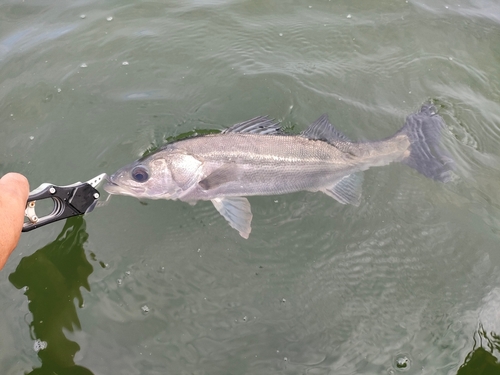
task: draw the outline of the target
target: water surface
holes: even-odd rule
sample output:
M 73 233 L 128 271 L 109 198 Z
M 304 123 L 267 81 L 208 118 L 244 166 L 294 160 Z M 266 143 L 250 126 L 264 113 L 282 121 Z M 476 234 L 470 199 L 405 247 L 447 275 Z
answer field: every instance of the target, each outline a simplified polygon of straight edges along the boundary
M 439 184 L 400 164 L 366 171 L 360 207 L 343 206 L 320 192 L 249 198 L 254 215 L 251 238 L 243 240 L 206 201 L 191 207 L 183 202 L 159 201 L 140 202 L 130 197 L 116 197 L 93 213 L 23 234 L 19 246 L 0 275 L 1 334 L 0 365 L 4 374 L 396 374 L 495 374 L 499 372 L 500 236 L 500 127 L 500 6 L 494 1 L 332 1 L 168 0 L 164 1 L 46 2 L 0 1 L 0 174 L 14 170 L 26 174 L 33 188 L 44 182 L 65 185 L 117 169 L 171 138 L 195 130 L 217 130 L 259 115 L 269 115 L 281 121 L 290 132 L 299 132 L 323 113 L 328 113 L 333 124 L 353 140 L 381 139 L 394 133 L 423 102 L 433 100 L 448 126 L 442 141 L 458 165 L 451 183 Z

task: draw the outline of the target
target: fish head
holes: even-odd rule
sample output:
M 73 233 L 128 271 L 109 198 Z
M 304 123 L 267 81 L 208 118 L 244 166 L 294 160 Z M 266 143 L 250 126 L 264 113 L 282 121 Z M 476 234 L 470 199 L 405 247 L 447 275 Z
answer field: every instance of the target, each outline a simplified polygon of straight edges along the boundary
M 120 169 L 110 176 L 103 189 L 110 194 L 123 195 L 127 195 L 139 198 L 159 199 L 160 198 L 169 199 L 174 195 L 177 187 L 173 182 L 170 173 L 167 160 L 159 154 L 153 154 L 148 157 L 138 160 Z

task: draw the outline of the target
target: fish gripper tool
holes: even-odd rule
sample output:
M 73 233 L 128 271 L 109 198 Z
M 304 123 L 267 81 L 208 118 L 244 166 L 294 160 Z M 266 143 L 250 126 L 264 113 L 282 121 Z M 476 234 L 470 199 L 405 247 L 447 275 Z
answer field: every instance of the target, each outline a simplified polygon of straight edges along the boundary
M 49 183 L 43 183 L 29 194 L 25 211 L 25 216 L 27 219 L 23 225 L 22 232 L 27 232 L 48 224 L 74 216 L 82 215 L 91 212 L 95 207 L 100 197 L 100 193 L 96 188 L 107 175 L 103 173 L 85 182 L 77 182 L 73 184 L 65 186 L 59 186 Z M 47 215 L 41 217 L 37 215 L 35 210 L 36 202 L 45 199 L 52 199 L 53 203 L 53 207 L 52 212 Z

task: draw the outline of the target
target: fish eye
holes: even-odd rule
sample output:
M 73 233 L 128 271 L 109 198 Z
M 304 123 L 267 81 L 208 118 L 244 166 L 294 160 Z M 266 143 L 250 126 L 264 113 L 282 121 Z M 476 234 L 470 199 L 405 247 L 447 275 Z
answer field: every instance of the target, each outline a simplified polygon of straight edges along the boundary
M 134 180 L 141 183 L 146 182 L 149 178 L 149 176 L 147 168 L 141 165 L 134 167 L 131 172 L 131 175 Z

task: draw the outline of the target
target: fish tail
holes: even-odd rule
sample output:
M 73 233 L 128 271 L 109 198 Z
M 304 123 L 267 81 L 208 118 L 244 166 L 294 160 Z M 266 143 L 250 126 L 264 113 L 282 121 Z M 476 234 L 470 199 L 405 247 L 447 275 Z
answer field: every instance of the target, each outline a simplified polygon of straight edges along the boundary
M 426 176 L 435 180 L 446 182 L 451 178 L 451 174 L 454 164 L 453 159 L 441 148 L 441 133 L 445 126 L 444 121 L 437 113 L 436 109 L 431 103 L 425 103 L 418 112 L 412 114 L 407 117 L 405 124 L 398 134 L 406 134 L 410 141 L 409 154 L 402 162 Z

